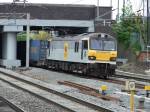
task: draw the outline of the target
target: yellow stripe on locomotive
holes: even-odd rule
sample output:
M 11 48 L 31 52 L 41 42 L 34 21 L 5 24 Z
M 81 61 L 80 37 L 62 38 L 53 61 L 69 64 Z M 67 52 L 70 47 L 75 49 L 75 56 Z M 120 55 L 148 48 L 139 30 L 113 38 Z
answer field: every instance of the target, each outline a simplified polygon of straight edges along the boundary
M 67 60 L 68 56 L 68 43 L 66 41 L 64 44 L 64 60 Z
M 103 61 L 116 61 L 117 53 L 117 51 L 99 51 L 93 50 L 89 50 L 88 52 L 88 56 L 90 60 Z

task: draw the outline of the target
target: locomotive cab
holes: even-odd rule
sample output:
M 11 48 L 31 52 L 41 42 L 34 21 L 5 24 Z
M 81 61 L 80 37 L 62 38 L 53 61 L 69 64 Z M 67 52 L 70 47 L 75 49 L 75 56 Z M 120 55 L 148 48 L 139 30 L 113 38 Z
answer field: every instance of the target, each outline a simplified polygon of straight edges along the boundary
M 115 72 L 116 65 L 117 51 L 117 43 L 115 39 L 115 38 L 112 37 L 108 35 L 96 35 L 98 36 L 90 37 L 89 40 L 89 45 L 88 56 L 88 60 L 94 63 L 94 68 L 92 63 L 92 65 L 90 65 L 90 68 L 94 74 L 100 74 L 105 78 L 106 78 L 113 75 Z
M 89 39 L 89 47 L 88 58 L 89 60 L 104 61 L 116 61 L 117 53 L 117 47 L 116 40 L 114 38 L 108 37 L 108 35 L 103 36 L 105 37 L 97 36 L 99 37 L 94 37 Z

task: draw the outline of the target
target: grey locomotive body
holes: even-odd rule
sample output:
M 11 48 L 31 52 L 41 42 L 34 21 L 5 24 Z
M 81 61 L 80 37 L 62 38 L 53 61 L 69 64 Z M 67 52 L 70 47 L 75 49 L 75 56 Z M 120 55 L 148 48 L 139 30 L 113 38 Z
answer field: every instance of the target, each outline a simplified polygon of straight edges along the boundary
M 59 70 L 61 70 L 69 72 L 77 72 L 81 73 L 85 75 L 89 75 L 101 77 L 106 78 L 114 74 L 116 66 L 117 48 L 117 44 L 115 38 L 112 37 L 103 33 L 92 33 L 90 34 L 82 34 L 77 36 L 71 37 L 59 38 L 53 38 L 53 39 L 49 41 L 49 45 L 47 51 L 46 62 L 46 66 L 52 69 Z

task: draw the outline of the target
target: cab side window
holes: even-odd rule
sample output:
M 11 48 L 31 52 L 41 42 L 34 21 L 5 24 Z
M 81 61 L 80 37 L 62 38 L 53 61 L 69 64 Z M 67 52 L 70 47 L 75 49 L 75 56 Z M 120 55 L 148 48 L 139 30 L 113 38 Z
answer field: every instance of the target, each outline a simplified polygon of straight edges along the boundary
M 75 47 L 75 52 L 78 52 L 79 48 L 79 42 L 75 42 L 75 46 L 74 49 Z
M 88 41 L 87 40 L 84 40 L 82 41 L 83 49 L 88 49 Z

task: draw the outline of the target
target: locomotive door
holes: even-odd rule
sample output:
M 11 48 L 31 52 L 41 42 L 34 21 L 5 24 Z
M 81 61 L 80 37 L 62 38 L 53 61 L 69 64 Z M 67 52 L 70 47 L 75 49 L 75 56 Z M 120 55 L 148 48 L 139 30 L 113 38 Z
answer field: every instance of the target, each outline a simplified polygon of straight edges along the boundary
M 88 40 L 82 40 L 82 44 L 81 55 L 81 60 L 88 58 L 87 57 L 88 44 Z

